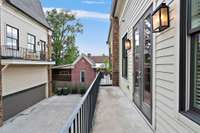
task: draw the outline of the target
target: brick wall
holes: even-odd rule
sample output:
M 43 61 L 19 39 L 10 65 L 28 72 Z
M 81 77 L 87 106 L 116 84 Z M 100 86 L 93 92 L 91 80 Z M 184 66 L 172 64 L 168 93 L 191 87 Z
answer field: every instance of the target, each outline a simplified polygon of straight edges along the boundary
M 52 96 L 52 90 L 53 92 L 52 87 L 52 71 L 51 66 L 48 66 L 48 95 L 49 97 Z M 51 39 L 52 39 L 51 35 L 47 35 L 48 39 L 48 60 L 50 61 L 52 57 L 51 55 L 52 53 L 52 43 Z M 48 33 L 48 30 L 47 31 Z
M 112 44 L 113 45 L 112 52 L 112 76 L 113 86 L 119 86 L 119 21 L 117 17 L 114 17 L 112 20 L 112 31 L 113 35 L 112 39 L 113 37 Z
M 88 86 L 92 83 L 96 76 L 96 72 L 95 69 L 94 69 L 90 66 L 92 65 L 88 63 L 88 61 L 83 58 L 79 60 L 76 64 L 74 68 L 73 70 L 72 68 L 72 80 L 73 84 L 80 84 L 80 71 L 84 71 L 85 73 L 85 82 L 84 84 Z

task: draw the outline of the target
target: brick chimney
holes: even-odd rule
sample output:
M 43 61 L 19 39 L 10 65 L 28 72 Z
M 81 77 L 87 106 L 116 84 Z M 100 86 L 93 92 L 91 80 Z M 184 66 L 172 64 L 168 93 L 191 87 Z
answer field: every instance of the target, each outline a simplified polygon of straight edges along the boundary
M 113 38 L 112 43 L 113 46 L 112 51 L 112 74 L 113 86 L 119 86 L 119 21 L 117 17 L 114 17 L 112 20 L 112 27 L 113 25 L 112 30 L 113 33 L 112 38 Z
M 91 53 L 88 53 L 88 57 L 91 57 Z

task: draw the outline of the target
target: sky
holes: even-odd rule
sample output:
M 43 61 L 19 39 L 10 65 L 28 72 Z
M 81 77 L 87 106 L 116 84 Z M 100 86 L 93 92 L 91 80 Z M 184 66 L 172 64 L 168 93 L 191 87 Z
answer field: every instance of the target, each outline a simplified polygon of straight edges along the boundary
M 82 34 L 78 34 L 76 41 L 76 45 L 79 47 L 80 53 L 86 53 L 84 54 L 90 53 L 93 55 L 100 55 L 104 54 L 108 55 L 108 47 L 106 44 L 109 28 L 110 21 L 109 20 L 109 15 L 110 13 L 112 0 L 41 0 L 44 10 L 44 11 L 49 10 L 54 8 L 61 9 L 69 10 L 73 13 L 77 15 L 76 16 L 80 21 L 80 23 L 84 25 Z

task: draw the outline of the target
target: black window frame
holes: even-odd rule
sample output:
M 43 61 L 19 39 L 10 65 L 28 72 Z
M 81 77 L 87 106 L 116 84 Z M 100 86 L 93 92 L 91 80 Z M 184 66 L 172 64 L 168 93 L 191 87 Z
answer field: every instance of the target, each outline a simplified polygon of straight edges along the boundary
M 186 90 L 187 92 L 186 82 L 188 77 L 186 75 L 187 70 L 186 65 L 188 64 L 187 59 L 187 47 L 188 43 L 187 42 L 187 38 L 190 37 L 191 39 L 190 43 L 191 47 L 191 54 L 189 55 L 190 57 L 191 64 L 193 63 L 192 61 L 193 59 L 192 58 L 194 54 L 192 51 L 193 49 L 192 42 L 193 44 L 193 36 L 197 34 L 195 33 L 200 33 L 200 27 L 193 29 L 191 29 L 191 0 L 181 0 L 180 11 L 180 22 L 182 23 L 180 26 L 180 51 L 179 74 L 179 112 L 191 120 L 200 125 L 200 110 L 193 107 L 194 88 L 194 82 L 193 84 L 194 78 L 193 80 L 194 72 L 193 67 L 190 66 L 190 84 L 189 88 L 190 92 L 190 97 L 189 102 L 187 102 L 187 97 Z M 188 109 L 185 103 L 189 103 L 189 111 Z
M 193 34 L 200 31 L 200 26 L 196 27 L 197 28 L 192 28 L 192 15 L 191 17 L 192 11 L 191 13 L 192 9 L 191 8 L 192 4 L 192 0 L 184 0 L 182 0 L 187 2 L 185 3 L 189 6 L 187 6 L 188 9 L 187 14 L 188 12 L 187 18 L 188 16 L 188 26 L 187 30 L 188 28 L 188 33 L 191 34 Z
M 85 71 L 83 70 L 81 71 L 80 72 L 80 83 L 85 83 Z
M 39 41 L 40 51 L 38 52 L 45 52 L 43 53 L 47 52 L 48 48 L 47 50 L 47 45 L 46 41 L 41 40 Z M 42 49 L 42 47 L 43 47 L 43 48 Z
M 19 29 L 8 24 L 6 24 L 6 47 L 10 48 L 8 49 L 19 50 Z M 7 29 L 9 26 L 12 30 L 13 29 L 17 30 L 17 39 L 10 36 L 8 36 L 8 32 Z M 11 39 L 16 41 L 17 45 L 16 43 L 16 48 L 13 47 L 13 43 L 11 48 L 8 44 L 7 46 L 7 38 Z
M 33 52 L 32 49 L 27 49 L 29 50 L 31 50 L 29 51 L 35 53 L 36 51 L 36 36 L 30 33 L 28 33 L 27 36 L 27 45 L 33 45 Z M 33 44 L 30 42 L 29 41 L 28 37 L 30 36 L 34 38 L 34 44 Z M 29 47 L 28 46 L 28 48 L 29 48 Z
M 128 79 L 128 55 L 127 51 L 125 47 L 125 42 L 127 38 L 128 33 L 127 35 L 127 33 L 123 36 L 122 41 L 122 77 L 126 79 Z

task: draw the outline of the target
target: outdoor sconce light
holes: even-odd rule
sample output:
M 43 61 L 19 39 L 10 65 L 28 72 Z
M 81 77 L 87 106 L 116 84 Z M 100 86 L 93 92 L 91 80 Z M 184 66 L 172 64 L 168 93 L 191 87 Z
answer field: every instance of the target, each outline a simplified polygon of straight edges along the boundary
M 126 38 L 125 45 L 126 50 L 132 49 L 131 48 L 131 40 L 127 39 Z
M 167 3 L 163 3 L 153 12 L 152 16 L 153 20 L 153 31 L 154 33 L 163 31 L 169 27 L 169 7 L 165 4 Z

